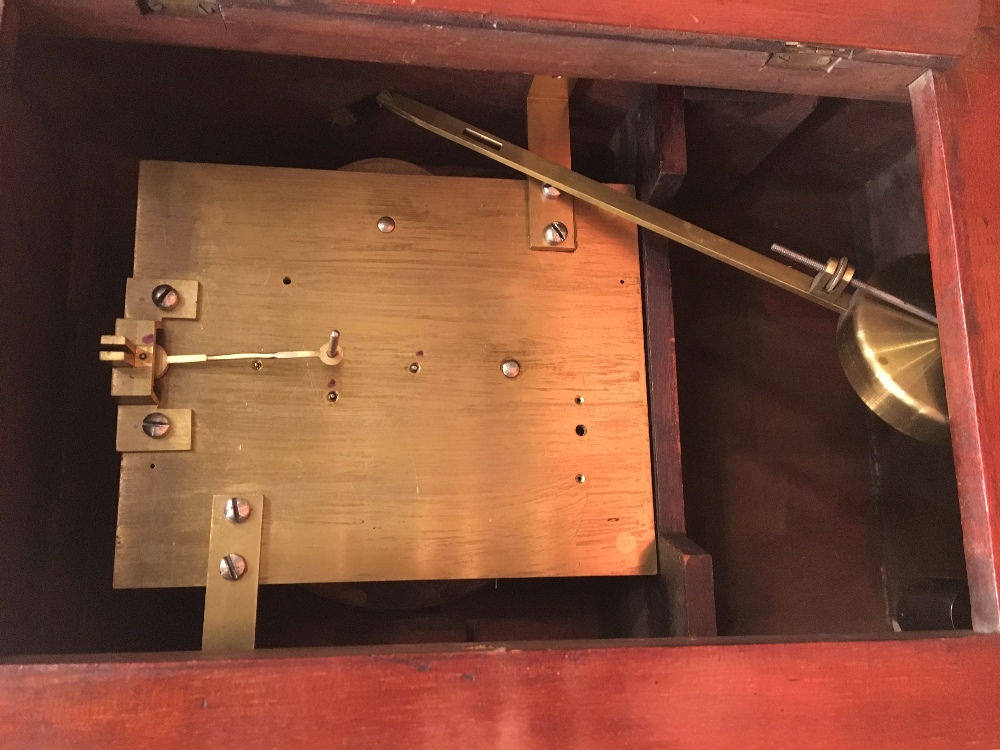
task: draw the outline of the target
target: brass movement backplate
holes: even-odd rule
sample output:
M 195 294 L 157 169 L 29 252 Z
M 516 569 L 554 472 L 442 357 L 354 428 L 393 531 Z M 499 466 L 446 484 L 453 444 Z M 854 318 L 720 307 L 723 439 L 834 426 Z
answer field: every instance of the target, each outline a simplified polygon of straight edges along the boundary
M 656 567 L 640 279 L 635 225 L 582 203 L 576 206 L 578 253 L 532 252 L 525 243 L 526 209 L 524 181 L 146 162 L 141 165 L 134 276 L 143 279 L 198 279 L 198 318 L 163 320 L 162 343 L 169 355 L 316 349 L 336 328 L 346 356 L 334 367 L 317 359 L 205 362 L 172 366 L 158 382 L 161 408 L 184 407 L 197 416 L 191 451 L 123 455 L 115 575 L 116 587 L 205 586 L 210 526 L 206 509 L 218 491 L 266 495 L 259 574 L 262 583 L 653 574 Z

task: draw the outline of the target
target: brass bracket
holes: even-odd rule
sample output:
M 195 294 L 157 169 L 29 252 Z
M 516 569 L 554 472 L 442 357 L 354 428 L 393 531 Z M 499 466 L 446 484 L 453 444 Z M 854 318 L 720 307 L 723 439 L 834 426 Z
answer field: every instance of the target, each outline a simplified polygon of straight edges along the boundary
M 264 498 L 262 494 L 244 494 L 240 495 L 213 495 L 207 567 L 202 649 L 211 652 L 254 650 L 255 638 Z
M 115 334 L 111 336 L 102 336 L 100 340 L 101 350 L 99 354 L 100 361 L 111 363 L 111 394 L 121 404 L 144 405 L 155 405 L 160 401 L 155 389 L 157 346 L 161 325 L 158 321 L 118 319 L 115 326 Z
M 199 282 L 191 280 L 130 278 L 126 281 L 125 307 L 124 318 L 139 318 L 158 321 L 164 319 L 196 319 L 198 310 Z M 153 302 L 153 291 L 164 286 L 176 293 L 175 304 L 167 310 Z
M 568 102 L 570 87 L 568 79 L 564 77 L 534 76 L 527 98 L 527 122 L 528 150 L 567 169 L 571 166 L 571 157 Z M 577 246 L 573 197 L 562 192 L 557 188 L 530 177 L 527 180 L 529 230 L 529 245 L 531 249 L 543 250 L 574 251 Z
M 137 0 L 138 7 L 143 14 L 152 14 L 171 17 L 196 18 L 223 21 L 220 2 L 216 0 Z
M 154 406 L 131 406 L 123 405 L 118 407 L 116 443 L 116 449 L 121 453 L 148 452 L 187 451 L 192 448 L 192 409 L 160 409 Z

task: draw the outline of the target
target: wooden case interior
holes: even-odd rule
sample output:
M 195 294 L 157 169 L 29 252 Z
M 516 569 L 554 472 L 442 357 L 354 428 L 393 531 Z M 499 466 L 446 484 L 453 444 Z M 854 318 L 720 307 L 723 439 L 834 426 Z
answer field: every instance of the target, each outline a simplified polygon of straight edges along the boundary
M 133 265 L 138 168 L 141 159 L 324 169 L 371 157 L 397 157 L 449 176 L 520 179 L 382 112 L 363 127 L 342 127 L 334 114 L 386 85 L 523 144 L 525 76 L 38 37 L 25 39 L 16 50 L 12 124 L 3 146 L 15 167 L 0 187 L 11 210 L 2 223 L 6 242 L 3 305 L 5 444 L 2 607 L 0 636 L 5 654 L 197 649 L 200 637 L 202 588 L 114 590 L 112 584 L 120 459 L 114 448 L 115 411 L 96 352 L 99 336 L 113 329 Z M 857 399 L 835 361 L 834 317 L 683 249 L 660 249 L 669 255 L 675 329 L 680 425 L 679 443 L 684 475 L 672 478 L 673 505 L 658 497 L 659 511 L 679 513 L 690 537 L 714 557 L 720 635 L 878 634 L 892 632 L 891 599 L 904 583 L 924 577 L 965 575 L 951 452 L 914 444 L 873 419 Z M 862 269 L 919 245 L 923 223 L 910 113 L 907 105 L 690 88 L 684 94 L 688 172 L 671 207 L 682 216 L 758 249 L 778 240 L 820 254 L 850 254 Z M 642 595 L 640 578 L 498 580 L 464 598 L 417 611 L 386 613 L 329 600 L 299 586 L 264 586 L 260 593 L 258 647 L 599 638 L 635 635 L 636 610 L 658 605 Z M 571 100 L 574 167 L 602 181 L 630 181 L 608 144 L 644 91 L 637 83 L 579 81 Z M 646 331 L 647 360 L 668 354 L 673 342 Z M 645 305 L 663 304 L 646 290 Z

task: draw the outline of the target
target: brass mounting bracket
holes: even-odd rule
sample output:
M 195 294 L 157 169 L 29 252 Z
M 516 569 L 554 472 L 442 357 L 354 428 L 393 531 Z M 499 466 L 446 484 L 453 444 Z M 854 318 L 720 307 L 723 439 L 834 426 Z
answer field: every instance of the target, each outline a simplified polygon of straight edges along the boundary
M 197 319 L 199 282 L 190 280 L 128 278 L 126 285 L 125 317 L 116 320 L 114 335 L 101 336 L 99 359 L 111 365 L 111 394 L 119 403 L 116 443 L 119 452 L 152 452 L 190 450 L 192 438 L 191 409 L 157 409 L 161 399 L 156 380 L 167 370 L 168 358 L 162 346 L 163 318 Z
M 161 322 L 152 320 L 123 319 L 116 320 L 115 335 L 101 336 L 99 357 L 101 361 L 111 364 L 111 394 L 120 404 L 143 405 L 157 405 L 159 400 L 155 385 L 157 370 L 157 344 L 160 336 Z
M 196 319 L 198 311 L 199 282 L 195 280 L 129 278 L 126 283 L 125 306 L 124 318 L 138 318 L 154 320 L 171 319 Z M 172 295 L 170 299 L 173 304 L 167 305 L 161 300 L 159 305 L 154 302 L 154 293 L 167 288 Z
M 202 646 L 203 651 L 216 652 L 254 650 L 255 640 L 264 496 L 260 494 L 236 494 L 214 495 L 212 503 L 210 538 L 207 564 Z
M 153 406 L 136 406 L 120 405 L 118 411 L 116 441 L 116 450 L 122 453 L 187 451 L 192 449 L 192 409 L 163 409 Z
M 527 98 L 527 122 L 528 148 L 532 153 L 566 168 L 571 167 L 571 156 L 568 101 L 571 85 L 566 77 L 534 76 Z M 577 247 L 575 218 L 573 197 L 532 177 L 527 177 L 529 244 L 531 249 L 573 252 Z

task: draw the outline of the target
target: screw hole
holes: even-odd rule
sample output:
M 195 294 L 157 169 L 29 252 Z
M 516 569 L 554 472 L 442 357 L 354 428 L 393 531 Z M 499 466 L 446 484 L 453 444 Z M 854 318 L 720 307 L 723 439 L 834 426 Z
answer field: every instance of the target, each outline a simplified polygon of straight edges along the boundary
M 586 477 L 582 474 L 578 474 L 575 478 L 576 482 L 581 484 L 586 482 Z
M 409 371 L 414 374 L 419 373 L 421 368 L 420 363 L 414 362 L 409 365 Z
M 290 285 L 292 281 L 290 277 L 286 276 L 285 276 L 281 282 L 285 285 Z
M 338 391 L 332 390 L 328 392 L 326 397 L 329 402 L 334 403 L 338 401 L 339 396 Z
M 262 362 L 259 360 L 253 360 L 251 363 L 252 368 L 255 370 L 260 370 L 262 367 Z
M 575 429 L 577 436 L 584 436 L 587 434 L 587 430 L 586 426 L 582 424 L 578 424 Z
M 622 279 L 620 280 L 620 284 L 624 285 L 626 280 Z
M 574 401 L 577 405 L 582 404 L 586 401 L 585 400 L 583 396 L 577 396 L 574 400 Z
M 149 466 L 150 469 L 154 469 L 156 465 L 154 464 L 156 463 L 151 463 Z

